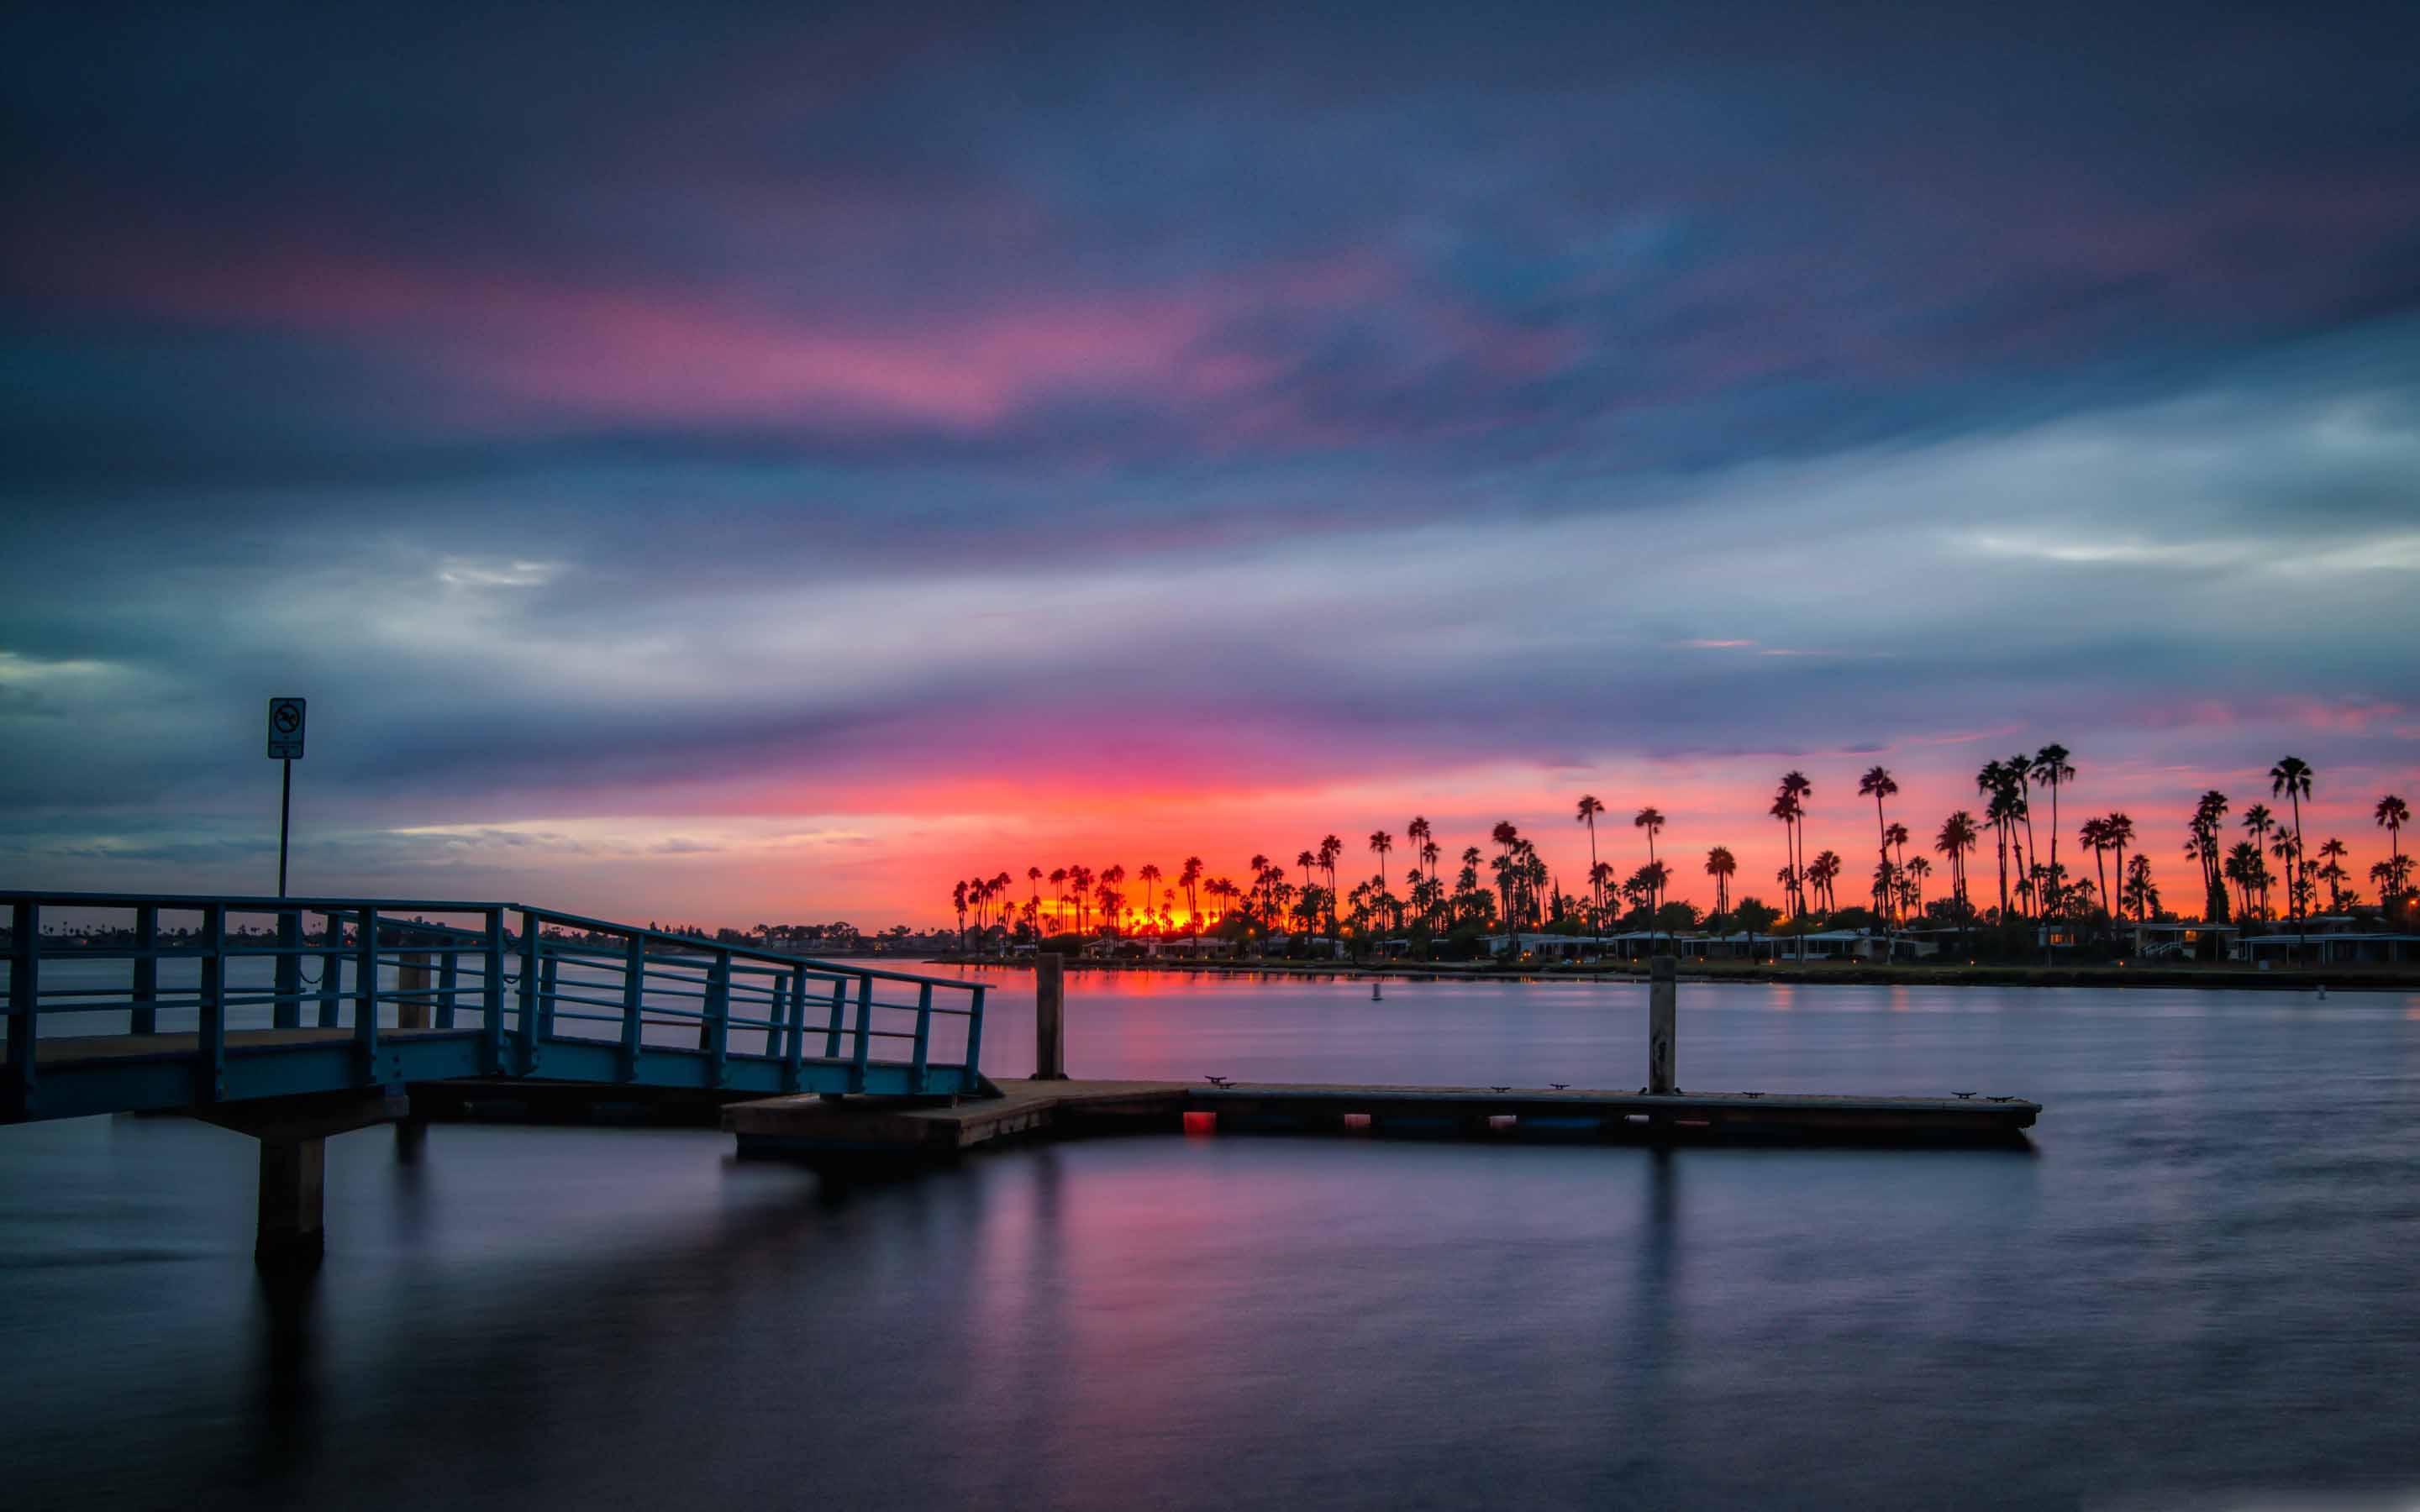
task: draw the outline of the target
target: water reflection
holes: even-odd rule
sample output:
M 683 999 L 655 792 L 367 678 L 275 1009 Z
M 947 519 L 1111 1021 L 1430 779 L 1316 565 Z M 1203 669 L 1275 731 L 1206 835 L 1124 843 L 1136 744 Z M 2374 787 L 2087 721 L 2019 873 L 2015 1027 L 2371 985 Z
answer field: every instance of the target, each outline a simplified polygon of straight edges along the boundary
M 1239 1495 L 1275 1504 L 1732 1504 L 1788 1489 L 1804 1504 L 2029 1504 L 2240 1487 L 2420 1483 L 2420 1411 L 2398 1382 L 2420 1339 L 2420 1208 L 2397 1196 L 2420 1151 L 2412 1094 L 2420 1041 L 2400 1003 L 2326 1006 L 2322 1020 L 2248 1001 L 1917 1000 L 1910 1012 L 1799 989 L 1802 1011 L 1710 990 L 1683 1021 L 1689 1083 L 2006 1084 L 2051 1105 L 2035 1153 L 1654 1149 L 1253 1137 L 1105 1139 L 1012 1151 L 910 1180 L 840 1182 L 736 1160 L 711 1133 L 439 1127 L 416 1165 L 380 1130 L 330 1144 L 330 1260 L 315 1277 L 261 1281 L 249 1268 L 249 1144 L 178 1119 L 35 1126 L 0 1134 L 0 1339 L 46 1368 L 0 1376 L 0 1466 L 14 1505 L 458 1506 L 697 1502 L 1231 1507 Z M 1456 1067 L 1635 1060 L 1638 993 L 1506 997 L 1444 982 L 1391 984 L 1384 1011 L 1433 1032 L 1375 1052 L 1421 1080 Z M 1375 1019 L 1347 984 L 1285 1016 L 1222 990 L 1176 1002 L 1135 996 L 1079 1029 L 1075 1048 L 1106 1063 L 1151 1043 L 1159 1073 L 1260 1051 L 1311 1076 L 1367 1046 Z M 2328 1120 L 2289 1117 L 2314 1085 L 2329 1088 Z

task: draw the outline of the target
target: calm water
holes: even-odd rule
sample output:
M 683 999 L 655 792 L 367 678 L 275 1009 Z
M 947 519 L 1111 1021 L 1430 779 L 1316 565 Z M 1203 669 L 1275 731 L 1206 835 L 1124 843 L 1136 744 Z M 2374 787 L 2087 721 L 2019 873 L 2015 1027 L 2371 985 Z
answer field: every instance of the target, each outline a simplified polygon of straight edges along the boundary
M 1107 1140 L 1001 1153 L 908 1183 L 837 1192 L 793 1169 L 736 1165 L 717 1134 L 435 1128 L 425 1165 L 401 1168 L 382 1130 L 331 1142 L 328 1264 L 307 1290 L 265 1288 L 249 1264 L 252 1145 L 178 1119 L 94 1119 L 0 1131 L 0 1499 L 13 1506 L 914 1506 L 2211 1505 L 2318 1489 L 2379 1497 L 2420 1485 L 2420 996 L 1688 986 L 1683 987 L 1683 1087 L 2027 1094 L 2049 1104 L 2033 1153 L 1590 1149 L 1211 1136 Z M 1077 1074 L 1638 1085 L 1644 992 L 1634 985 L 1389 983 L 1379 1006 L 1362 984 L 1076 978 L 1070 1040 Z M 995 1073 L 1030 1065 L 1030 1009 L 1013 978 L 988 1031 Z

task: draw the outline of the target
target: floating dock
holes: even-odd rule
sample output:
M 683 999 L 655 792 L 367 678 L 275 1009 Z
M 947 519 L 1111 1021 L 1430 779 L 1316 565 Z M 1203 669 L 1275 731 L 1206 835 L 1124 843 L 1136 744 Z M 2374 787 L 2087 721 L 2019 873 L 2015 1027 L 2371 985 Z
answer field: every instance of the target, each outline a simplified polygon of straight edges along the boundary
M 968 1150 L 1024 1139 L 1124 1133 L 1356 1134 L 1373 1137 L 1568 1143 L 1833 1145 L 2023 1145 L 2041 1108 L 2016 1097 L 1862 1097 L 1769 1092 L 1695 1093 L 1545 1088 L 1029 1080 L 999 1083 L 1001 1097 L 908 1107 L 895 1099 L 795 1096 L 732 1103 L 723 1109 L 722 1126 L 736 1135 L 741 1157 L 820 1160 L 871 1157 L 915 1160 L 949 1159 Z

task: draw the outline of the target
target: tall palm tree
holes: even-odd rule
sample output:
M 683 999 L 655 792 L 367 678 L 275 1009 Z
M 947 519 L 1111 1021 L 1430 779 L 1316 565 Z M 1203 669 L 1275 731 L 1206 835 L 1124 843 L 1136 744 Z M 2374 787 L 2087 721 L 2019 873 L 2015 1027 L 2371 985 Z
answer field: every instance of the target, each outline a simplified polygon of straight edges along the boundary
M 1987 799 L 1986 820 L 1993 826 L 1998 869 L 2001 924 L 2006 925 L 2010 916 L 2009 866 L 2013 827 L 2018 816 L 2017 784 L 2006 763 L 1989 760 L 1977 774 L 1977 791 Z
M 1843 870 L 1843 862 L 1836 853 L 1827 848 L 1822 851 L 1807 864 L 1806 879 L 1815 889 L 1817 905 L 1826 912 L 1837 912 L 1837 882 Z
M 2108 844 L 2104 818 L 2093 817 L 2084 822 L 2079 830 L 2079 842 L 2092 852 L 2095 860 L 2097 879 L 2096 893 L 2107 897 L 2107 879 L 2105 859 Z
M 1793 918 L 1805 912 L 1801 890 L 1800 872 L 1795 864 L 1795 849 L 1792 841 L 1792 827 L 1799 813 L 1797 802 L 1785 793 L 1776 795 L 1769 810 L 1770 815 L 1784 824 L 1785 829 L 1785 862 L 1776 879 L 1784 887 L 1784 903 Z
M 1054 894 L 1052 913 L 1055 918 L 1063 926 L 1065 908 L 1063 891 L 1069 873 L 1065 867 L 1058 867 L 1048 873 L 1047 878 L 1053 885 Z
M 1395 845 L 1394 837 L 1385 830 L 1381 829 L 1373 832 L 1368 838 L 1367 843 L 1369 848 L 1377 857 L 1377 875 L 1383 887 L 1386 874 L 1386 858 Z
M 1884 799 L 1900 792 L 1899 786 L 1892 775 L 1885 767 L 1878 764 L 1869 769 L 1860 779 L 1857 791 L 1860 796 L 1871 796 L 1876 804 L 1878 832 L 1881 836 L 1879 876 L 1886 883 L 1891 870 L 1890 843 L 1885 818 Z M 1878 901 L 1886 903 L 1886 899 L 1878 891 Z
M 2282 758 L 2270 771 L 2273 795 L 2288 795 L 2291 801 L 2293 815 L 2293 834 L 2292 854 L 2288 861 L 2288 891 L 2298 922 L 2305 918 L 2306 911 L 2303 902 L 2305 884 L 2303 852 L 2304 844 L 2299 808 L 2301 799 L 2311 795 L 2315 773 L 2311 767 L 2298 757 L 2288 755 Z M 2307 950 L 2307 936 L 2306 928 L 2297 931 L 2304 936 L 2298 946 L 2298 951 Z
M 2046 783 L 2050 788 L 2052 803 L 2050 873 L 2054 883 L 2060 875 L 2057 855 L 2059 816 L 2058 804 L 2060 787 L 2076 777 L 2076 769 L 2070 762 L 2070 753 L 2066 748 L 2054 743 L 2042 748 L 2034 757 L 2030 775 L 2036 779 Z M 2055 908 L 2056 893 L 2052 892 L 2052 904 Z
M 1203 863 L 1199 856 L 1190 856 L 1184 860 L 1177 884 L 1185 889 L 1188 913 L 1188 933 L 1198 937 L 1200 930 L 1200 916 L 1197 898 L 1197 888 L 1203 875 Z
M 2133 822 L 2124 811 L 2118 810 L 2108 814 L 2103 821 L 2105 836 L 2115 854 L 2115 861 L 2112 874 L 2119 879 L 2122 887 L 2126 874 L 2126 849 L 2135 839 Z M 2113 906 L 2113 919 L 2117 915 L 2117 909 Z M 2113 898 L 2113 904 L 2119 901 Z
M 1416 816 L 1406 824 L 1406 844 L 1415 863 L 1415 870 L 1425 872 L 1426 853 L 1433 837 L 1433 828 L 1424 816 Z M 1434 884 L 1434 877 L 1425 878 Z
M 2194 840 L 2187 849 L 2188 856 L 2201 861 L 2205 893 L 2204 910 L 2207 923 L 2224 921 L 2226 900 L 2223 872 L 2225 849 L 2221 837 L 2221 823 L 2229 808 L 2227 795 L 2214 789 L 2206 791 L 2197 801 L 2190 829 Z
M 1141 886 L 1140 895 L 1142 905 L 1141 912 L 1147 917 L 1151 912 L 1158 889 L 1156 886 L 1163 877 L 1162 870 L 1155 864 L 1146 864 L 1140 868 L 1136 875 Z
M 1730 911 L 1730 880 L 1737 872 L 1737 861 L 1731 851 L 1726 847 L 1718 845 L 1711 848 L 1707 854 L 1704 871 L 1716 881 L 1715 914 L 1727 916 Z
M 2341 883 L 2349 874 L 2342 863 L 2350 851 L 2340 838 L 2331 837 L 2319 847 L 2319 853 L 2329 863 L 2318 873 L 2328 883 L 2330 890 L 2330 914 L 2342 913 Z
M 958 919 L 959 948 L 962 954 L 967 949 L 967 928 L 966 918 L 970 903 L 968 884 L 964 881 L 954 883 L 952 896 L 954 907 Z
M 1657 864 L 1655 839 L 1667 823 L 1666 817 L 1655 807 L 1648 806 L 1639 810 L 1634 818 L 1634 827 L 1646 831 L 1650 851 L 1650 866 Z
M 1922 886 L 1924 880 L 1931 871 L 1931 862 L 1921 855 L 1902 863 L 1902 870 L 1914 887 L 1913 914 L 1918 920 L 1923 917 Z
M 1954 812 L 1944 821 L 1935 838 L 1934 850 L 1947 859 L 1951 868 L 1953 896 L 1962 922 L 1971 916 L 1971 905 L 1968 902 L 1965 856 L 1978 844 L 1979 834 L 1974 816 L 1963 810 Z
M 1029 880 L 1032 904 L 1031 913 L 1034 922 L 1034 944 L 1038 949 L 1041 939 L 1039 920 L 1040 913 L 1038 887 L 1044 874 L 1038 866 L 1029 866 L 1027 876 Z
M 1328 903 L 1327 933 L 1332 937 L 1337 932 L 1335 904 L 1338 888 L 1337 868 L 1343 847 L 1341 838 L 1332 833 L 1323 838 L 1317 851 L 1319 861 L 1327 877 Z
M 1813 783 L 1800 771 L 1792 769 L 1782 776 L 1779 786 L 1781 795 L 1788 800 L 1785 822 L 1796 832 L 1794 869 L 1802 879 L 1807 873 L 1804 854 L 1804 825 L 1807 809 L 1813 791 Z M 1803 932 L 1800 937 L 1799 955 L 1801 962 L 1805 960 L 1805 945 Z M 1802 881 L 1800 899 L 1802 913 L 1805 904 L 1804 886 Z
M 2253 916 L 2252 890 L 2257 874 L 2262 867 L 2258 849 L 2252 841 L 2237 841 L 2226 854 L 2221 868 L 2224 878 L 2237 884 L 2241 915 L 2248 921 Z
M 2122 903 L 2133 908 L 2138 921 L 2147 921 L 2149 913 L 2160 907 L 2159 892 L 2153 882 L 2151 863 L 2149 856 L 2138 853 L 2128 867 Z
M 2276 827 L 2272 813 L 2265 805 L 2255 804 L 2246 810 L 2241 822 L 2242 827 L 2252 835 L 2254 869 L 2265 879 L 2266 867 L 2259 857 L 2271 832 Z M 2267 890 L 2264 880 L 2261 885 L 2259 901 L 2261 917 L 2266 918 L 2269 913 Z
M 1606 806 L 1592 795 L 1584 795 L 1576 801 L 1575 821 L 1585 825 L 1589 833 L 1591 885 L 1595 887 L 1593 880 L 1598 861 L 1596 843 L 1595 824 L 1597 816 L 1606 812 Z M 1592 891 L 1592 906 L 1600 915 L 1604 911 L 1604 901 L 1602 888 Z
M 2390 794 L 2380 797 L 2373 810 L 2374 822 L 2390 833 L 2390 852 L 2389 873 L 2393 887 L 2399 888 L 2405 866 L 2399 849 L 2399 831 L 2410 821 L 2411 810 L 2404 797 Z M 2397 911 L 2397 897 L 2390 896 L 2387 888 L 2381 888 L 2381 902 L 2382 911 L 2391 918 Z

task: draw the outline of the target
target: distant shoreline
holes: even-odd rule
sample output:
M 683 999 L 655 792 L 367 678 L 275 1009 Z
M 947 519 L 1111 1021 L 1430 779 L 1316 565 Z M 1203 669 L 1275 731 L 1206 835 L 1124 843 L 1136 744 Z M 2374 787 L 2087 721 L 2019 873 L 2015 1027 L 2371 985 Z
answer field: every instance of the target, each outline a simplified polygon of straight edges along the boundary
M 2408 966 L 2254 969 L 2168 965 L 1989 965 L 1893 966 L 1864 963 L 1817 962 L 1775 964 L 1694 962 L 1683 960 L 1682 980 L 1708 982 L 1751 982 L 1817 985 L 1927 985 L 2135 989 L 2174 987 L 2312 993 L 2322 985 L 2332 991 L 2402 992 L 2420 990 L 2420 971 Z M 1646 964 L 1510 966 L 1490 963 L 1215 962 L 1106 961 L 1068 957 L 1068 971 L 1389 979 L 1440 979 L 1515 981 L 1646 980 Z M 1023 968 L 1032 966 L 1032 957 L 939 955 L 926 958 L 928 964 Z

